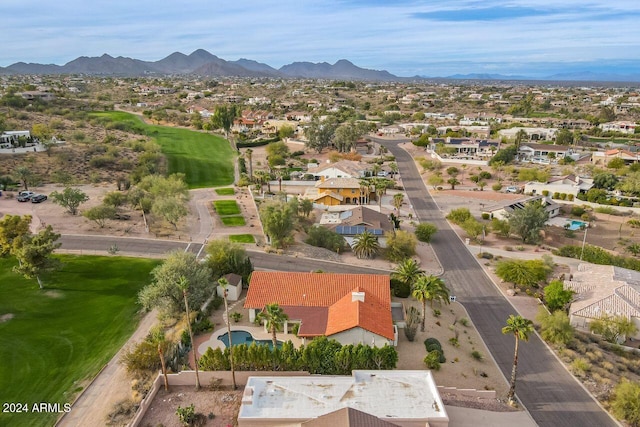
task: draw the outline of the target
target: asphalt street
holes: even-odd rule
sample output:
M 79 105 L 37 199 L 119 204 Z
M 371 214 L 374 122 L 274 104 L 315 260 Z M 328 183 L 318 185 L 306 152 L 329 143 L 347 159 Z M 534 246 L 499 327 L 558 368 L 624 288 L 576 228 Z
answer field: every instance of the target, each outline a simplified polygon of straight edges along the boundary
M 443 214 L 430 195 L 411 156 L 397 144 L 401 141 L 391 141 L 381 138 L 372 138 L 376 142 L 382 143 L 395 156 L 407 195 L 419 220 L 435 224 L 439 229 L 431 242 L 445 272 L 443 276 L 453 295 L 465 306 L 472 320 L 506 378 L 510 378 L 514 351 L 514 336 L 501 334 L 501 330 L 510 314 L 517 314 L 515 310 L 500 292 L 446 221 Z M 575 380 L 536 334 L 531 334 L 529 341 L 520 345 L 516 392 L 517 396 L 540 426 L 613 426 L 620 425 L 605 412 L 579 382 Z

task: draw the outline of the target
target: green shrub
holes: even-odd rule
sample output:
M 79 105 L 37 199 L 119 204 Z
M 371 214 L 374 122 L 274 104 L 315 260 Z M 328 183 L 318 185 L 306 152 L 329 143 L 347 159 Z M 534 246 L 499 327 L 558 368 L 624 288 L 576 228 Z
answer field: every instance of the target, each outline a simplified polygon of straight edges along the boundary
M 496 183 L 492 185 L 492 190 L 496 191 L 500 191 L 502 189 L 502 185 L 500 183 Z
M 479 351 L 475 350 L 471 352 L 471 356 L 476 360 L 481 361 L 483 358 L 483 356 Z
M 485 220 L 489 220 L 490 218 L 490 214 L 485 212 L 481 214 L 482 219 Z
M 411 288 L 410 284 L 405 283 L 401 281 L 395 279 L 391 279 L 391 281 L 394 293 L 395 296 L 401 298 L 408 298 L 411 293 Z
M 558 192 L 554 192 L 552 198 L 555 199 L 559 199 L 560 197 L 560 193 Z
M 194 334 L 199 334 L 204 332 L 208 332 L 213 330 L 214 325 L 208 317 L 203 317 L 202 319 L 192 324 L 192 330 Z
M 438 231 L 436 226 L 432 224 L 428 223 L 421 223 L 416 226 L 415 231 L 416 236 L 419 241 L 428 243 L 431 239 L 434 234 Z
M 549 192 L 548 190 L 544 190 L 543 189 L 542 194 L 544 197 L 548 197 L 549 196 Z
M 440 369 L 440 353 L 436 350 L 435 350 L 428 353 L 423 360 L 428 369 L 439 371 Z
M 441 350 L 442 348 L 440 342 L 435 338 L 426 338 L 424 342 L 425 348 L 428 352 L 432 350 L 434 346 L 438 349 Z
M 574 199 L 574 195 L 572 194 L 567 194 L 567 200 L 569 201 L 573 201 Z
M 586 212 L 584 208 L 580 206 L 574 206 L 571 208 L 571 212 L 570 212 L 572 216 L 580 217 L 581 216 Z
M 493 254 L 492 254 L 488 252 L 480 252 L 482 253 L 478 253 L 477 257 L 483 259 L 492 259 L 494 258 Z
M 455 224 L 460 225 L 472 218 L 473 218 L 468 208 L 459 208 L 453 210 L 448 214 L 446 218 Z

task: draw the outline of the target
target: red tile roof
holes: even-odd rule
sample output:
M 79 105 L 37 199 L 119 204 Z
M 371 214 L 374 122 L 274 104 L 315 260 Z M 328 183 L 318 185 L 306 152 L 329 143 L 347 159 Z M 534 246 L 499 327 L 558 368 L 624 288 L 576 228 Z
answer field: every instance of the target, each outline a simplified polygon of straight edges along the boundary
M 289 306 L 292 314 L 301 319 L 302 323 L 299 335 L 303 336 L 332 335 L 355 327 L 359 327 L 389 339 L 394 338 L 390 304 L 390 291 L 389 276 L 364 274 L 305 273 L 256 271 L 252 274 L 244 308 L 261 309 L 268 304 L 277 303 L 287 312 Z M 319 311 L 312 310 L 313 316 L 305 320 L 304 307 L 327 307 L 326 320 L 318 318 Z M 365 292 L 364 301 L 352 301 L 352 292 Z M 321 334 L 323 324 L 327 325 Z

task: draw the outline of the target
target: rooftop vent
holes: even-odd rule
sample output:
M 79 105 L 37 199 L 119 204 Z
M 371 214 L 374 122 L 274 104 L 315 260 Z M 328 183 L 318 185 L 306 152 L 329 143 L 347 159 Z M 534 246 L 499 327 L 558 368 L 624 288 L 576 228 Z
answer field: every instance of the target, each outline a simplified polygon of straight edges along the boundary
M 365 300 L 365 293 L 363 292 L 352 292 L 352 302 L 359 301 L 364 302 Z

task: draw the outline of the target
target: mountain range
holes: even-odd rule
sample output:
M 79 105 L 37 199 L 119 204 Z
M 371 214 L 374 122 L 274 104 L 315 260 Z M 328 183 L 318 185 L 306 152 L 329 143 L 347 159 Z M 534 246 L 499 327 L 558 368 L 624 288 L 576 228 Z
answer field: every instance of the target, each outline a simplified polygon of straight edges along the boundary
M 304 78 L 317 79 L 375 81 L 391 81 L 433 79 L 517 81 L 526 80 L 596 82 L 640 82 L 640 75 L 630 74 L 619 74 L 602 70 L 598 72 L 586 71 L 575 71 L 535 78 L 517 75 L 485 74 L 459 74 L 443 77 L 416 76 L 412 77 L 398 77 L 386 71 L 372 70 L 359 67 L 344 58 L 334 64 L 305 62 L 294 62 L 277 69 L 263 63 L 244 58 L 236 61 L 228 61 L 218 57 L 201 48 L 188 55 L 179 52 L 175 52 L 158 61 L 145 61 L 120 56 L 115 57 L 105 54 L 99 57 L 91 57 L 81 56 L 63 65 L 29 63 L 19 62 L 0 69 L 0 75 L 22 74 L 45 75 L 72 74 L 114 76 L 175 75 L 190 75 L 206 77 Z
M 107 54 L 97 57 L 79 57 L 63 65 L 26 63 L 19 62 L 4 68 L 0 67 L 0 74 L 36 74 L 40 75 L 73 74 L 127 76 L 158 75 L 193 75 L 209 77 L 258 77 L 332 79 L 382 81 L 400 80 L 400 78 L 387 72 L 361 68 L 344 59 L 337 61 L 334 65 L 327 63 L 295 62 L 276 69 L 266 64 L 247 59 L 240 59 L 236 61 L 226 61 L 200 48 L 189 55 L 178 52 L 173 53 L 163 59 L 153 62 L 123 57 L 113 57 Z

